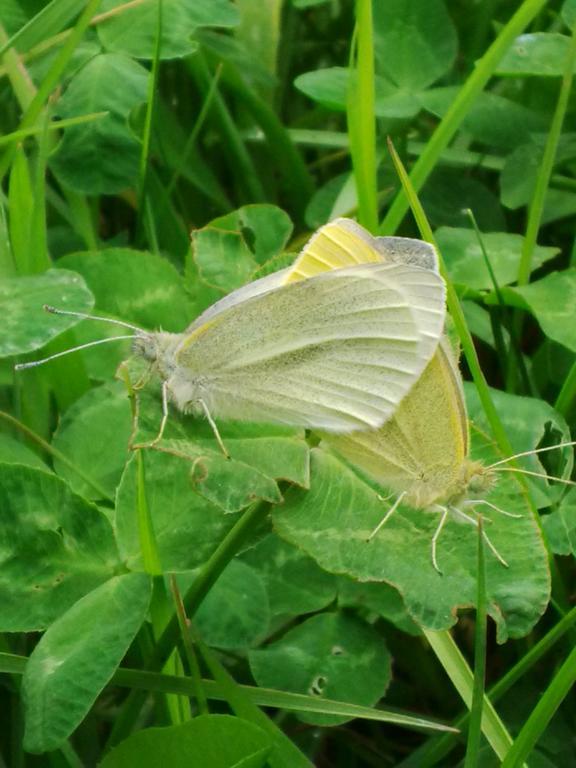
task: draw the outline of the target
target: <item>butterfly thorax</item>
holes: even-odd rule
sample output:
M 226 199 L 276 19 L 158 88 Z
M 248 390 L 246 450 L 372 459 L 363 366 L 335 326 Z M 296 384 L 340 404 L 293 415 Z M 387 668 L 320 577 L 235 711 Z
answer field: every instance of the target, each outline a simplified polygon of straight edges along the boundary
M 420 479 L 412 484 L 405 497 L 407 504 L 418 509 L 426 509 L 434 505 L 449 506 L 457 506 L 462 500 L 484 495 L 494 483 L 494 475 L 480 462 L 466 459 L 456 469 L 452 466 L 431 468 L 424 473 Z

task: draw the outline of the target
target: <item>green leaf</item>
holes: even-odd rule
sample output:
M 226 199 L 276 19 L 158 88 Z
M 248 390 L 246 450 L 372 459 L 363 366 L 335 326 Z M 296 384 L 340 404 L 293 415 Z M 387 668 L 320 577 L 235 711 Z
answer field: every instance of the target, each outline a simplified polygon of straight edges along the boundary
M 276 206 L 267 204 L 254 204 L 244 206 L 226 215 L 210 221 L 210 226 L 219 229 L 241 232 L 258 265 L 263 265 L 283 252 L 293 231 L 293 224 L 288 214 Z
M 431 558 L 431 541 L 439 523 L 438 514 L 414 509 L 401 505 L 375 537 L 368 539 L 389 508 L 381 499 L 387 492 L 377 493 L 346 466 L 320 449 L 313 450 L 311 489 L 306 494 L 295 490 L 286 495 L 286 503 L 272 512 L 274 526 L 279 534 L 314 557 L 325 570 L 350 576 L 362 581 L 386 581 L 398 589 L 412 618 L 422 627 L 435 630 L 447 629 L 455 623 L 457 607 L 473 605 L 476 594 L 475 575 L 476 527 L 457 518 L 449 518 L 438 542 L 438 557 L 442 575 L 434 569 Z M 538 529 L 523 498 L 518 483 L 511 473 L 502 473 L 486 500 L 509 512 L 522 515 L 520 519 L 513 519 L 483 507 L 490 538 L 510 566 L 506 568 L 492 556 L 487 561 L 487 589 L 489 611 L 497 623 L 499 639 L 526 634 L 542 614 L 549 596 L 549 577 L 546 554 Z M 499 457 L 485 439 L 475 432 L 473 457 L 490 463 Z
M 227 650 L 246 649 L 264 638 L 268 631 L 270 616 L 267 593 L 263 580 L 257 571 L 245 563 L 233 559 L 225 569 L 196 612 L 194 619 L 202 638 L 209 646 Z
M 549 514 L 542 516 L 542 521 L 551 549 L 555 554 L 564 555 L 576 555 L 576 491 L 572 487 L 561 500 L 557 508 L 553 509 Z
M 110 382 L 100 387 L 90 390 L 68 409 L 59 424 L 53 440 L 54 447 L 65 455 L 73 459 L 74 465 L 81 468 L 113 497 L 125 463 L 128 457 L 128 443 L 132 422 L 126 389 L 122 384 Z M 55 458 L 54 465 L 56 472 L 66 480 L 75 492 L 84 497 L 95 499 L 100 498 L 95 489 L 69 467 Z
M 519 306 L 527 307 L 535 317 L 548 338 L 576 352 L 576 328 L 573 309 L 576 301 L 576 267 L 562 272 L 554 272 L 539 280 L 522 287 L 506 288 L 504 294 L 507 300 Z
M 327 613 L 312 617 L 286 633 L 282 638 L 262 649 L 249 651 L 250 668 L 258 684 L 263 687 L 273 688 L 370 706 L 375 704 L 384 694 L 391 678 L 391 659 L 382 637 L 373 627 L 354 617 L 339 613 Z M 347 721 L 343 717 L 299 712 L 298 717 L 305 722 L 320 725 L 335 725 Z
M 272 617 L 281 617 L 292 616 L 319 611 L 335 600 L 336 594 L 336 580 L 334 576 L 321 569 L 314 560 L 284 541 L 274 534 L 270 534 L 241 555 L 242 559 L 258 570 L 266 585 Z
M 495 73 L 496 75 L 513 76 L 561 77 L 565 71 L 570 45 L 570 37 L 562 34 L 541 32 L 525 34 L 518 37 L 502 58 Z
M 308 480 L 308 447 L 304 439 L 294 437 L 301 434 L 298 430 L 260 425 L 228 424 L 218 425 L 231 459 L 228 484 L 219 487 L 219 475 L 192 478 L 193 461 L 169 454 L 172 445 L 169 440 L 162 442 L 160 450 L 146 452 L 147 498 L 161 561 L 165 570 L 190 570 L 202 564 L 211 554 L 235 521 L 235 516 L 224 512 L 235 510 L 242 503 L 251 503 L 254 499 L 253 479 L 257 478 L 268 494 L 273 480 L 283 478 L 304 486 Z M 140 547 L 134 512 L 136 501 L 135 463 L 131 460 L 126 467 L 118 492 L 116 527 L 120 549 L 130 568 L 141 569 Z M 173 433 L 186 438 L 188 429 L 195 439 L 176 444 L 189 456 L 219 456 L 220 451 L 207 423 L 193 420 L 187 415 L 184 426 L 172 418 L 168 423 Z M 145 439 L 150 433 L 153 437 L 158 428 L 160 409 L 150 421 L 154 428 L 139 434 L 139 439 Z M 258 472 L 250 474 L 247 465 Z
M 345 111 L 350 87 L 349 69 L 341 67 L 331 67 L 305 73 L 297 77 L 294 82 L 295 87 L 310 98 L 329 109 L 337 111 Z M 404 119 L 411 118 L 420 111 L 420 102 L 409 92 L 400 90 L 386 78 L 375 75 L 375 96 L 374 113 L 376 117 Z
M 194 319 L 195 309 L 185 288 L 183 279 L 168 261 L 152 253 L 124 248 L 112 248 L 99 251 L 90 251 L 71 254 L 59 260 L 58 264 L 76 271 L 83 276 L 95 297 L 98 310 L 144 327 L 153 329 L 161 326 L 164 330 L 176 332 L 184 330 Z
M 159 555 L 164 571 L 190 570 L 203 564 L 212 553 L 235 521 L 234 515 L 225 515 L 221 509 L 193 491 L 190 478 L 190 462 L 157 452 L 147 451 L 145 457 L 147 500 Z M 134 460 L 129 460 L 118 490 L 115 524 L 118 544 L 122 558 L 131 570 L 142 570 L 141 547 L 135 511 L 137 507 L 136 464 Z
M 0 12 L 0 20 L 9 35 L 12 35 L 28 21 L 28 17 L 20 2 L 17 0 L 3 0 Z
M 456 169 L 440 168 L 433 173 L 421 193 L 420 199 L 432 227 L 443 226 L 469 228 L 470 220 L 466 209 L 471 209 L 481 230 L 489 232 L 497 232 L 506 228 L 506 220 L 498 197 L 481 181 Z
M 233 232 L 215 228 L 211 226 L 192 232 L 192 244 L 194 259 L 201 279 L 208 285 L 219 290 L 224 294 L 249 282 L 250 277 L 259 265 L 240 232 Z
M 146 616 L 151 594 L 150 579 L 142 574 L 129 574 L 112 578 L 76 603 L 47 630 L 29 658 L 23 679 L 26 727 L 24 739 L 25 749 L 32 752 L 43 752 L 57 748 L 78 726 L 119 665 Z
M 515 149 L 519 144 L 528 143 L 533 132 L 545 132 L 548 127 L 544 117 L 523 105 L 512 100 L 491 92 L 484 92 L 478 95 L 462 122 L 461 131 L 471 136 L 477 141 L 492 148 L 499 147 L 506 149 Z M 438 117 L 443 118 L 461 90 L 457 87 L 447 86 L 424 92 L 419 96 L 422 107 Z
M 378 71 L 387 76 L 401 88 L 412 91 L 419 90 L 428 86 L 436 81 L 451 69 L 457 53 L 457 40 L 455 28 L 443 0 L 387 0 L 387 2 L 373 4 L 376 61 Z
M 399 592 L 388 583 L 361 583 L 345 577 L 340 577 L 338 581 L 338 607 L 343 608 L 353 608 L 368 609 L 390 622 L 403 632 L 413 635 L 420 635 L 421 631 L 409 615 Z
M 89 313 L 93 306 L 93 297 L 81 276 L 73 272 L 62 270 L 50 270 L 41 275 L 5 278 L 0 285 L 0 312 L 3 318 L 3 332 L 0 341 L 0 357 L 6 357 L 29 352 L 40 348 L 79 322 L 77 318 L 52 315 L 43 310 L 43 304 L 55 305 L 60 308 Z
M 2 609 L 0 619 L 1 631 L 31 631 L 45 628 L 81 597 L 111 577 L 120 566 L 110 524 L 105 515 L 92 505 L 73 493 L 65 483 L 54 475 L 31 467 L 0 464 L 1 550 L 4 556 L 0 582 L 0 598 Z
M 239 21 L 238 10 L 227 0 L 162 0 L 162 40 L 160 50 L 160 59 L 169 59 L 178 58 L 192 54 L 199 46 L 193 39 L 195 31 L 201 27 L 235 27 Z M 158 0 L 145 0 L 119 13 L 114 14 L 98 25 L 98 33 L 101 43 L 106 49 L 130 55 L 136 58 L 147 59 L 154 58 L 158 21 Z M 100 13 L 109 12 L 124 5 L 124 0 L 101 0 Z
M 474 231 L 470 229 L 463 229 L 442 227 L 434 234 L 451 278 L 455 283 L 479 290 L 493 290 L 493 284 L 483 256 L 481 247 Z M 502 232 L 482 233 L 482 240 L 499 286 L 514 282 L 517 278 L 518 265 L 523 244 L 523 236 Z M 556 256 L 560 249 L 554 247 L 536 246 L 534 253 L 534 268 L 538 267 Z
M 500 414 L 515 453 L 533 450 L 544 445 L 553 445 L 571 440 L 570 431 L 565 419 L 546 402 L 535 398 L 519 396 L 496 390 L 491 388 L 490 395 Z M 556 477 L 570 477 L 573 464 L 572 449 L 560 449 L 545 453 L 527 456 L 518 461 L 519 466 L 530 471 L 550 474 Z M 465 381 L 464 388 L 470 418 L 479 429 L 488 431 L 489 425 L 476 388 Z M 560 485 L 554 487 L 544 480 L 527 477 L 526 480 L 531 489 L 534 503 L 539 508 L 548 506 L 555 494 L 563 492 L 564 486 Z
M 109 113 L 105 118 L 70 127 L 65 130 L 63 138 L 50 160 L 50 167 L 62 183 L 76 192 L 92 195 L 116 193 L 135 185 L 139 175 L 140 143 L 128 126 L 128 118 L 132 109 L 146 100 L 147 94 L 148 72 L 142 66 L 125 56 L 114 54 L 101 54 L 91 59 L 71 81 L 58 104 L 58 115 L 63 118 L 105 111 Z
M 257 500 L 261 499 L 273 503 L 279 503 L 283 500 L 278 487 L 274 481 L 253 467 L 231 457 L 224 456 L 219 446 L 207 448 L 187 441 L 162 441 L 161 449 L 169 453 L 173 451 L 176 456 L 189 460 L 191 488 L 208 500 L 220 507 L 225 513 L 235 513 Z
M 184 724 L 161 728 L 147 728 L 132 735 L 109 753 L 100 764 L 100 768 L 126 768 L 133 765 L 142 768 L 157 768 L 160 764 L 172 768 L 190 768 L 194 766 L 205 768 L 264 768 L 271 749 L 270 739 L 259 727 L 243 719 L 227 715 L 201 715 Z
M 37 453 L 36 453 L 25 444 L 19 441 L 7 434 L 0 433 L 0 463 L 22 464 L 40 469 L 48 470 L 48 468 Z

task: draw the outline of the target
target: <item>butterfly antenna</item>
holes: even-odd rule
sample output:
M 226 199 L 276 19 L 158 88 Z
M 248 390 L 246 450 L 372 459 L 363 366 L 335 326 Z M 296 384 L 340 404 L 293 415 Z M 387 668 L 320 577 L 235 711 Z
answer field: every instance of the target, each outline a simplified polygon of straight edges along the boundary
M 127 328 L 141 334 L 145 334 L 146 331 L 132 324 L 120 320 L 74 311 L 60 309 L 53 306 L 45 304 L 43 308 L 46 312 L 57 315 L 69 316 L 81 319 L 95 320 Z
M 120 340 L 133 339 L 134 335 L 123 335 L 119 336 L 97 340 L 73 347 L 67 350 L 53 354 L 45 358 L 38 360 L 14 365 L 14 370 L 19 371 L 39 366 L 56 359 L 77 351 L 93 347 L 102 344 L 114 342 Z
M 566 447 L 576 446 L 576 441 L 568 441 L 570 442 L 565 442 L 555 445 L 527 451 L 516 454 L 498 461 L 488 466 L 487 469 L 491 469 L 500 465 L 521 457 L 549 451 Z
M 526 475 L 550 480 L 572 486 L 576 485 L 575 481 L 570 480 L 543 473 L 536 472 L 519 468 L 499 467 L 493 471 L 500 472 L 517 472 Z

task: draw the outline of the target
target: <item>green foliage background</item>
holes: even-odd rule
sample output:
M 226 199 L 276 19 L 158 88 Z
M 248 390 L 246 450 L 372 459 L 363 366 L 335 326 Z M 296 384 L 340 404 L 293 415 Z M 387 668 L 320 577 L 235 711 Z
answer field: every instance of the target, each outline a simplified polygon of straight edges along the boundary
M 412 509 L 397 515 L 369 547 L 365 539 L 383 515 L 378 490 L 304 431 L 261 424 L 219 424 L 232 460 L 225 460 L 206 422 L 172 413 L 160 450 L 128 451 L 133 419 L 125 372 L 139 378 L 130 351 L 127 339 L 56 359 L 44 367 L 15 373 L 13 365 L 123 333 L 120 328 L 43 313 L 43 303 L 123 320 L 144 328 L 181 332 L 202 310 L 233 289 L 290 263 L 313 230 L 340 214 L 353 216 L 374 233 L 434 237 L 444 262 L 455 329 L 462 342 L 468 410 L 474 426 L 473 456 L 490 460 L 570 440 L 576 392 L 575 140 L 573 92 L 575 1 L 352 0 L 88 0 L 2 0 L 0 7 L 0 401 L 0 762 L 13 766 L 148 765 L 256 766 L 497 765 L 569 765 L 573 759 L 574 610 L 575 494 L 560 483 L 506 476 L 490 499 L 522 519 L 488 514 L 490 535 L 511 566 L 478 557 L 476 529 L 450 520 L 439 544 L 442 575 L 429 562 L 435 518 Z M 523 459 L 524 469 L 570 479 L 572 448 Z M 155 437 L 162 412 L 154 381 L 141 394 L 138 440 Z M 390 136 L 412 182 L 403 188 L 386 144 Z M 495 620 L 483 633 L 485 612 Z

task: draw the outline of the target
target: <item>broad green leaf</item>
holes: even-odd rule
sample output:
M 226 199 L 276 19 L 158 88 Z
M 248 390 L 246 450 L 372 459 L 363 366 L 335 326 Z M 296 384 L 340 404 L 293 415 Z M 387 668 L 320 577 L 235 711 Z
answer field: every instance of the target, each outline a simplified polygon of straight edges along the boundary
M 373 12 L 375 57 L 378 71 L 387 76 L 402 89 L 416 91 L 431 85 L 451 69 L 457 53 L 457 40 L 455 28 L 443 0 L 388 0 L 384 3 L 375 3 Z
M 0 463 L 22 464 L 40 469 L 47 469 L 47 467 L 38 454 L 36 453 L 24 443 L 19 441 L 7 434 L 0 433 Z
M 309 481 L 309 449 L 303 429 L 292 427 L 251 422 L 218 422 L 218 428 L 226 449 L 234 460 L 249 465 L 268 477 L 277 480 L 286 480 L 307 488 Z M 188 446 L 178 444 L 179 450 L 194 459 L 199 455 L 223 455 L 207 420 L 193 418 L 190 414 L 172 414 L 169 418 L 164 442 L 159 446 L 171 450 L 170 439 L 187 440 Z M 160 399 L 151 384 L 143 394 L 139 424 L 138 441 L 149 441 L 156 437 L 162 414 Z
M 330 604 L 336 598 L 336 580 L 334 576 L 321 569 L 314 560 L 284 541 L 274 534 L 270 534 L 242 554 L 242 560 L 256 568 L 266 584 L 272 617 L 283 617 L 318 611 Z
M 58 264 L 78 272 L 83 276 L 95 297 L 98 310 L 148 329 L 155 329 L 161 326 L 165 330 L 173 332 L 183 331 L 194 319 L 195 309 L 185 288 L 183 279 L 168 261 L 152 253 L 124 248 L 112 248 L 101 251 L 90 251 L 71 254 L 59 260 Z
M 262 425 L 223 423 L 219 427 L 224 443 L 232 458 L 229 485 L 218 487 L 218 476 L 193 479 L 193 461 L 170 454 L 171 440 L 160 443 L 161 450 L 148 450 L 145 454 L 148 501 L 162 563 L 165 570 L 191 570 L 204 562 L 237 519 L 229 513 L 238 507 L 238 498 L 250 504 L 254 499 L 254 487 L 244 464 L 259 472 L 251 477 L 266 476 L 265 488 L 270 489 L 270 480 L 285 479 L 305 487 L 309 479 L 308 448 L 300 430 Z M 127 464 L 118 492 L 116 524 L 120 549 L 130 568 L 141 569 L 139 537 L 134 512 L 136 501 L 135 462 Z M 168 419 L 169 435 L 187 438 L 188 444 L 177 445 L 187 456 L 208 455 L 219 456 L 220 451 L 207 423 L 184 416 L 182 420 Z M 160 422 L 160 402 L 155 409 L 142 408 L 143 431 L 138 434 L 141 441 L 155 436 Z M 236 462 L 243 463 L 238 468 L 238 476 L 234 475 Z
M 148 450 L 145 455 L 145 471 L 147 500 L 158 552 L 164 571 L 178 571 L 191 570 L 201 565 L 210 556 L 236 520 L 235 516 L 225 514 L 221 509 L 193 491 L 190 476 L 190 462 L 170 455 Z M 127 465 L 118 490 L 115 520 L 115 528 L 121 556 L 130 570 L 142 570 L 141 548 L 136 514 L 137 506 L 136 463 L 131 459 Z
M 570 36 L 554 33 L 535 32 L 519 36 L 500 61 L 495 74 L 507 76 L 515 76 L 561 77 L 565 69 L 570 46 Z
M 49 627 L 30 656 L 23 679 L 26 727 L 24 739 L 25 749 L 32 752 L 42 752 L 56 749 L 79 725 L 119 665 L 146 616 L 151 594 L 150 578 L 142 574 L 128 574 L 112 578 L 81 599 Z
M 530 142 L 532 132 L 545 132 L 549 127 L 543 116 L 521 104 L 498 94 L 484 91 L 476 99 L 463 120 L 461 131 L 473 137 L 476 141 L 491 147 L 501 147 L 505 149 L 514 149 L 520 144 Z M 438 117 L 443 117 L 459 93 L 459 87 L 447 86 L 423 92 L 419 97 L 422 107 Z
M 201 279 L 209 286 L 215 288 L 222 293 L 226 293 L 247 283 L 258 265 L 254 255 L 248 246 L 241 232 L 227 231 L 223 229 L 219 229 L 211 226 L 192 232 L 192 246 L 195 262 Z
M 561 14 L 564 21 L 568 29 L 572 29 L 573 26 L 576 21 L 576 0 L 565 0 L 562 6 Z
M 281 209 L 274 205 L 262 204 L 253 204 L 244 206 L 226 215 L 210 221 L 210 226 L 226 230 L 240 232 L 258 264 L 262 265 L 283 252 L 293 231 L 293 225 L 288 215 Z
M 437 553 L 441 574 L 434 569 L 431 557 L 431 542 L 439 521 L 438 513 L 412 509 L 402 504 L 375 537 L 368 539 L 390 506 L 382 500 L 390 494 L 384 490 L 378 493 L 335 457 L 317 448 L 313 453 L 311 489 L 305 494 L 295 490 L 286 496 L 286 503 L 272 512 L 274 526 L 279 534 L 314 557 L 324 569 L 364 581 L 387 582 L 398 589 L 412 618 L 421 626 L 433 630 L 444 630 L 455 624 L 457 608 L 474 604 L 476 593 L 475 581 L 477 534 L 475 526 L 456 517 L 449 517 L 438 542 Z M 502 473 L 487 500 L 508 512 L 521 515 L 519 519 L 507 517 L 488 508 L 481 508 L 491 540 L 510 566 L 506 568 L 491 554 L 487 555 L 487 593 L 489 609 L 497 624 L 499 640 L 526 634 L 540 617 L 547 604 L 550 586 L 546 554 L 539 532 L 512 473 Z M 498 458 L 489 444 L 475 432 L 473 458 L 483 458 L 487 464 Z
M 390 622 L 403 632 L 413 635 L 420 635 L 421 631 L 408 614 L 401 596 L 397 590 L 385 582 L 377 583 L 360 582 L 341 576 L 338 580 L 338 607 L 343 608 L 359 608 L 373 612 Z
M 132 735 L 109 753 L 100 764 L 100 768 L 126 768 L 131 765 L 140 768 L 158 768 L 161 764 L 171 768 L 191 768 L 195 766 L 206 768 L 264 768 L 272 746 L 267 734 L 251 722 L 228 715 L 201 715 L 188 722 L 178 725 L 160 728 L 146 728 Z
M 539 280 L 525 286 L 520 287 L 506 288 L 505 295 L 508 301 L 517 305 L 527 307 L 535 317 L 548 338 L 576 352 L 576 325 L 574 321 L 574 308 L 576 300 L 576 267 L 562 272 L 554 272 Z
M 93 306 L 93 297 L 81 276 L 66 270 L 50 270 L 41 275 L 5 278 L 0 285 L 0 310 L 3 320 L 3 331 L 0 340 L 0 357 L 6 357 L 29 352 L 40 348 L 79 322 L 76 318 L 52 315 L 43 310 L 43 304 L 55 305 L 60 308 L 85 312 L 89 312 Z
M 391 678 L 391 659 L 383 638 L 373 627 L 354 617 L 343 613 L 325 613 L 308 619 L 265 648 L 249 651 L 249 660 L 252 673 L 258 684 L 263 687 L 273 688 L 369 706 L 375 704 L 384 694 Z M 345 722 L 346 718 L 335 716 L 299 712 L 298 717 L 305 722 L 321 725 L 334 725 Z
M 58 264 L 76 270 L 83 276 L 95 295 L 98 314 L 104 314 L 133 323 L 146 329 L 162 328 L 169 331 L 183 331 L 198 313 L 184 286 L 184 282 L 175 269 L 168 261 L 148 252 L 122 248 L 111 248 L 100 251 L 87 251 L 70 254 L 60 259 Z M 99 381 L 112 377 L 120 362 L 130 356 L 130 341 L 119 341 L 100 346 L 81 353 L 91 376 Z M 95 321 L 87 321 L 74 329 L 78 344 L 129 333 L 126 329 Z
M 175 455 L 189 461 L 191 488 L 209 501 L 215 504 L 227 513 L 235 513 L 257 500 L 261 499 L 273 503 L 281 503 L 282 497 L 276 483 L 254 467 L 230 457 L 224 456 L 219 445 L 209 448 L 187 441 L 173 441 L 163 441 L 161 449 L 168 452 L 174 451 Z
M 476 235 L 472 229 L 464 229 L 441 227 L 435 234 L 438 245 L 445 261 L 451 278 L 455 283 L 479 290 L 493 290 L 493 284 Z M 503 286 L 516 280 L 523 242 L 523 236 L 501 232 L 482 233 L 482 240 L 499 286 Z M 558 249 L 554 247 L 536 246 L 534 253 L 534 268 L 540 266 L 557 255 Z
M 532 196 L 537 176 L 542 160 L 543 148 L 534 142 L 522 144 L 512 151 L 507 157 L 500 176 L 501 202 L 507 207 L 513 210 L 529 203 Z
M 536 398 L 519 396 L 496 390 L 490 389 L 491 397 L 497 408 L 515 453 L 533 450 L 540 447 L 571 441 L 570 431 L 565 419 L 546 402 Z M 573 465 L 573 452 L 570 447 L 539 454 L 535 454 L 518 459 L 518 465 L 530 471 L 549 474 L 555 477 L 570 477 Z M 549 506 L 550 499 L 563 492 L 564 485 L 551 485 L 544 480 L 526 477 L 527 482 L 531 489 L 534 502 L 538 508 Z M 486 431 L 490 428 L 476 389 L 473 385 L 465 382 L 464 387 L 469 416 L 475 425 L 482 430 Z
M 28 17 L 21 3 L 17 0 L 3 0 L 0 9 L 0 22 L 8 34 L 13 35 L 28 21 Z
M 506 159 L 500 178 L 501 198 L 503 204 L 509 208 L 514 209 L 529 204 L 532 198 L 544 151 L 542 144 L 536 140 L 527 144 L 523 144 L 515 149 Z M 544 209 L 542 216 L 542 224 L 549 223 L 571 215 L 576 211 L 576 195 L 568 190 L 553 188 L 546 190 Z M 556 165 L 571 163 L 576 155 L 573 141 L 568 138 L 559 145 L 555 161 Z
M 497 232 L 506 229 L 506 222 L 500 201 L 488 186 L 478 179 L 454 169 L 441 168 L 433 173 L 421 193 L 420 199 L 432 227 L 444 226 L 469 228 L 470 220 L 466 209 L 471 209 L 475 216 L 478 226 L 482 231 Z
M 110 382 L 100 387 L 91 389 L 72 406 L 64 415 L 53 438 L 53 444 L 56 449 L 73 460 L 74 465 L 83 469 L 113 498 L 125 463 L 128 457 L 128 441 L 131 429 L 131 416 L 126 389 L 123 384 Z M 97 499 L 98 495 L 95 489 L 67 465 L 62 463 L 56 458 L 54 464 L 56 472 L 66 480 L 75 492 L 86 498 Z
M 138 178 L 140 153 L 140 143 L 128 126 L 128 118 L 132 109 L 147 99 L 148 72 L 142 66 L 125 56 L 114 54 L 101 54 L 91 59 L 71 81 L 57 105 L 57 114 L 63 118 L 105 111 L 109 114 L 102 119 L 67 128 L 57 150 L 50 158 L 50 167 L 62 183 L 76 192 L 94 195 L 115 193 L 134 186 Z
M 43 629 L 69 608 L 73 603 L 113 575 L 120 566 L 110 523 L 102 512 L 72 492 L 64 482 L 52 474 L 28 466 L 2 464 L 0 468 L 1 547 L 3 563 L 0 573 L 1 631 L 30 631 Z
M 235 27 L 239 21 L 238 11 L 229 0 L 162 0 L 162 41 L 160 51 L 160 59 L 180 58 L 194 52 L 198 47 L 193 38 L 196 30 L 201 27 Z M 154 55 L 158 23 L 158 0 L 145 0 L 123 11 L 115 13 L 98 25 L 98 32 L 101 43 L 108 50 L 123 53 L 140 59 L 152 59 Z M 124 0 L 102 0 L 99 12 L 109 12 L 124 5 Z
M 268 600 L 264 581 L 256 570 L 245 563 L 237 560 L 232 560 L 225 569 L 196 612 L 194 619 L 204 642 L 210 646 L 226 650 L 246 649 L 264 638 L 268 631 L 270 619 Z
M 552 509 L 550 513 L 542 516 L 542 521 L 551 549 L 555 554 L 564 555 L 576 555 L 576 493 L 574 488 L 571 488 L 561 500 L 557 507 Z
M 297 77 L 294 82 L 295 87 L 312 99 L 327 108 L 337 111 L 345 111 L 347 103 L 349 86 L 349 69 L 341 67 L 331 67 L 305 73 Z M 375 100 L 374 111 L 376 117 L 402 119 L 411 118 L 420 111 L 420 103 L 410 92 L 402 90 L 385 78 L 375 75 Z

